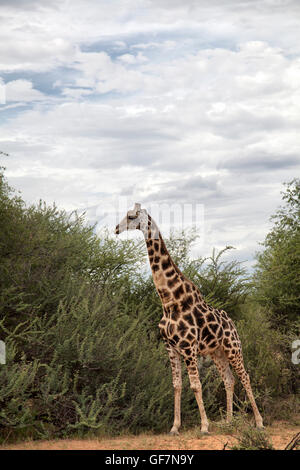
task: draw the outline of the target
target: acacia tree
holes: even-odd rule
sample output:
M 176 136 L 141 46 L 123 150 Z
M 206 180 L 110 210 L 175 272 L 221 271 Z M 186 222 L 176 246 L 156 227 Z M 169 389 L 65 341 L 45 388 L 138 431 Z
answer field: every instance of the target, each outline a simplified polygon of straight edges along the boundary
M 285 184 L 286 189 L 282 193 L 282 198 L 285 204 L 279 208 L 271 218 L 274 222 L 274 226 L 267 235 L 263 244 L 264 250 L 257 254 L 257 263 L 255 275 L 255 279 L 256 291 L 259 301 L 268 308 L 272 320 L 275 326 L 289 327 L 296 322 L 299 317 L 300 307 L 300 178 L 295 178 L 290 182 Z
M 137 244 L 130 240 L 118 241 L 110 238 L 104 230 L 98 237 L 93 226 L 86 224 L 84 215 L 68 214 L 54 205 L 48 206 L 41 201 L 36 205 L 27 206 L 20 196 L 15 195 L 14 190 L 8 185 L 3 173 L 4 169 L 0 168 L 0 319 L 4 314 L 13 327 L 32 316 L 46 314 L 50 316 L 55 312 L 61 300 L 72 297 L 83 283 L 97 291 L 103 289 L 109 281 L 112 292 L 120 290 L 120 285 L 133 277 L 140 258 L 140 251 Z

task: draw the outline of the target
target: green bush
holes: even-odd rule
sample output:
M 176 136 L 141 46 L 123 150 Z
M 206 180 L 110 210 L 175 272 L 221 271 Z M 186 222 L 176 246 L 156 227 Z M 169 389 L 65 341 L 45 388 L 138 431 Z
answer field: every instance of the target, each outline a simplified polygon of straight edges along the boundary
M 238 437 L 238 444 L 229 448 L 232 450 L 275 450 L 267 435 L 264 431 L 257 429 L 248 426 L 241 431 Z
M 5 341 L 7 353 L 7 364 L 0 366 L 0 439 L 5 441 L 29 437 L 34 438 L 59 436 L 82 435 L 89 432 L 115 434 L 127 432 L 137 433 L 148 430 L 163 432 L 170 430 L 173 418 L 173 390 L 169 359 L 159 335 L 157 325 L 162 313 L 160 300 L 155 290 L 149 269 L 145 269 L 146 249 L 143 241 L 122 241 L 113 237 L 106 230 L 96 237 L 94 228 L 86 224 L 83 216 L 71 215 L 42 203 L 28 208 L 20 197 L 15 196 L 0 173 L 0 339 Z M 208 301 L 218 308 L 225 308 L 235 321 L 242 341 L 245 361 L 259 405 L 266 414 L 272 414 L 273 402 L 296 392 L 297 371 L 290 359 L 290 348 L 296 330 L 286 332 L 274 328 L 267 310 L 258 305 L 255 294 L 240 263 L 222 261 L 229 247 L 207 258 L 191 259 L 190 248 L 195 238 L 194 233 L 181 233 L 170 237 L 166 242 L 171 254 L 180 267 L 200 288 Z M 200 359 L 199 366 L 205 405 L 210 419 L 217 419 L 223 415 L 226 401 L 224 387 L 213 363 L 208 359 Z M 197 405 L 183 364 L 182 418 L 184 427 L 198 425 L 200 420 Z M 245 403 L 245 393 L 240 385 L 236 385 L 235 408 Z
M 45 317 L 40 318 L 22 333 L 22 360 L 15 364 L 11 358 L 5 367 L 1 367 L 0 382 L 1 386 L 0 403 L 1 408 L 0 427 L 13 430 L 25 428 L 40 430 L 43 423 L 54 424 L 53 435 L 65 435 L 76 430 L 82 432 L 93 429 L 108 433 L 119 433 L 125 430 L 136 432 L 149 429 L 156 431 L 167 431 L 172 421 L 173 405 L 173 394 L 170 368 L 164 345 L 156 339 L 155 334 L 145 328 L 145 310 L 141 304 L 138 316 L 134 319 L 119 309 L 120 298 L 114 298 L 103 292 L 101 296 L 93 295 L 87 298 L 85 293 L 67 304 L 61 303 L 56 313 L 49 320 Z M 18 331 L 9 333 L 5 327 L 7 348 L 9 352 L 18 340 Z M 191 416 L 189 389 L 186 379 L 185 383 L 188 394 L 183 401 L 183 409 Z M 33 354 L 40 359 L 32 361 Z
M 288 396 L 296 392 L 297 376 L 298 373 L 297 366 L 292 364 L 291 359 L 291 336 L 273 328 L 268 315 L 263 308 L 252 302 L 244 306 L 243 317 L 237 322 L 237 327 L 242 344 L 245 366 L 250 375 L 252 387 L 257 400 L 258 405 L 266 418 L 270 420 L 277 416 L 272 413 L 272 409 L 275 400 Z M 240 399 L 244 393 L 240 384 L 236 386 Z
M 295 179 L 286 185 L 286 190 L 283 194 L 282 198 L 285 203 L 271 219 L 274 223 L 273 227 L 267 235 L 263 244 L 264 249 L 257 256 L 257 265 L 254 279 L 256 290 L 255 295 L 259 302 L 267 308 L 274 328 L 289 330 L 295 326 L 295 322 L 299 319 L 300 305 L 300 179 Z

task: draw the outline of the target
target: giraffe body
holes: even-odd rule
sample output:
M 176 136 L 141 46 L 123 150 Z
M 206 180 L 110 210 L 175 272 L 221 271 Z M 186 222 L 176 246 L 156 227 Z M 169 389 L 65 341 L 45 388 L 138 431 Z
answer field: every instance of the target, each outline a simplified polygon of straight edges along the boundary
M 210 307 L 205 301 L 200 291 L 193 282 L 186 278 L 173 261 L 168 251 L 157 226 L 145 210 L 140 210 L 140 205 L 136 203 L 134 211 L 129 211 L 127 215 L 116 228 L 116 234 L 124 230 L 138 229 L 143 232 L 147 247 L 154 283 L 161 300 L 163 308 L 163 315 L 159 323 L 159 329 L 169 355 L 171 365 L 174 391 L 174 423 L 170 433 L 177 434 L 181 423 L 180 409 L 182 382 L 181 375 L 181 358 L 184 359 L 188 372 L 191 387 L 195 394 L 201 417 L 201 431 L 205 433 L 208 431 L 208 422 L 202 398 L 202 389 L 197 364 L 198 356 L 211 356 L 224 382 L 227 400 L 227 422 L 232 419 L 232 410 L 234 379 L 230 369 L 230 364 L 242 382 L 252 406 L 257 427 L 263 427 L 262 419 L 255 402 L 250 383 L 249 377 L 244 367 L 241 342 L 234 324 L 225 311 Z

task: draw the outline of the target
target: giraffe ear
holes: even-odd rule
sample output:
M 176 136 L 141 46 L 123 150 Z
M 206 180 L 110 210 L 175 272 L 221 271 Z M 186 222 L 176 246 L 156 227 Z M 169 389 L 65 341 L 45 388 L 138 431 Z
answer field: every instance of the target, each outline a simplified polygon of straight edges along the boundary
M 141 209 L 141 204 L 139 203 L 135 203 L 134 210 L 137 214 L 138 211 L 139 213 Z
M 140 213 L 141 208 L 141 204 L 137 203 L 135 203 L 134 208 L 133 210 L 128 211 L 128 217 L 129 219 L 133 219 L 137 218 L 139 211 Z

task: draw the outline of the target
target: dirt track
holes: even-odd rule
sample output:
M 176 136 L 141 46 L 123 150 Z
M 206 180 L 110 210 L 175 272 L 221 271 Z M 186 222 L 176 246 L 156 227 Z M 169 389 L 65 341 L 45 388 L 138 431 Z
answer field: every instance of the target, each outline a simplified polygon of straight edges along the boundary
M 114 438 L 108 438 L 104 437 L 92 439 L 71 439 L 47 441 L 30 441 L 17 444 L 7 445 L 0 446 L 0 450 L 144 450 L 222 450 L 227 442 L 226 448 L 231 445 L 237 442 L 235 435 L 221 433 L 220 430 L 213 430 L 209 435 L 205 436 L 200 435 L 198 430 L 194 430 L 183 432 L 178 436 L 170 436 L 166 434 L 154 435 L 143 434 L 138 436 L 126 436 Z M 286 422 L 278 422 L 266 428 L 267 433 L 275 449 L 284 449 L 293 436 L 298 432 L 300 427 Z

